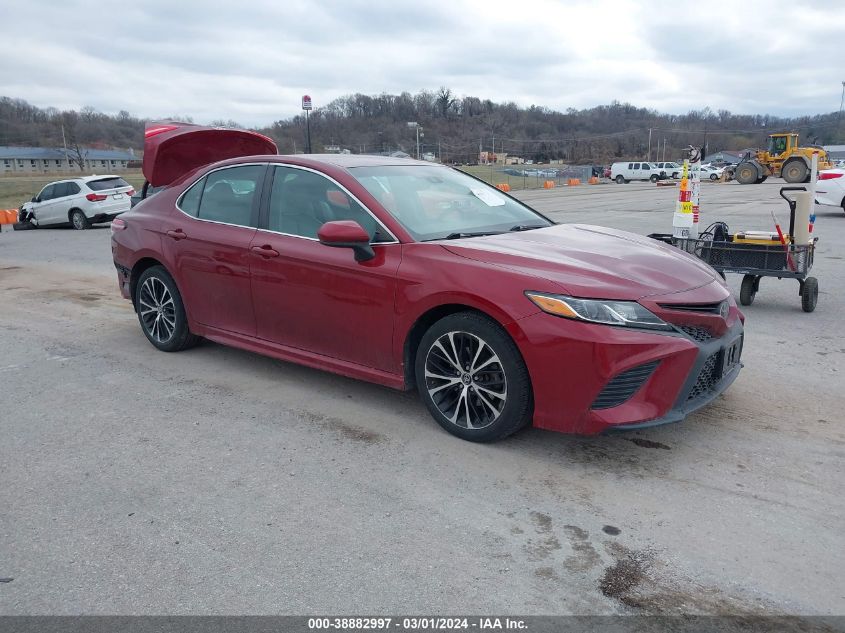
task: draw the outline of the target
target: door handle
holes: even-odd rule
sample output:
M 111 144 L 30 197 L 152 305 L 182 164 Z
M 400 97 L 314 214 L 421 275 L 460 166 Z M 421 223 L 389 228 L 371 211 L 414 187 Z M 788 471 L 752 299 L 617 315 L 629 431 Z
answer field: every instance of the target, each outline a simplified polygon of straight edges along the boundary
M 253 252 L 265 258 L 270 258 L 277 257 L 281 254 L 279 252 L 268 245 L 261 246 L 253 246 L 249 249 Z
M 182 229 L 176 229 L 174 230 L 167 230 L 166 235 L 178 241 L 187 238 L 187 236 Z

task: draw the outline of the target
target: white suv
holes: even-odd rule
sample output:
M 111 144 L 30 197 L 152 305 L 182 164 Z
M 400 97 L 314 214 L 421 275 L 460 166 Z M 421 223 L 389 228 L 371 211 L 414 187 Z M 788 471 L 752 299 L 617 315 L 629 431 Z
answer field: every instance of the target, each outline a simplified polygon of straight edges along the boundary
M 673 162 L 658 162 L 653 164 L 669 178 L 676 179 L 681 177 L 683 170 L 683 166 Z
M 114 175 L 75 178 L 54 182 L 45 186 L 39 194 L 20 207 L 19 220 L 39 227 L 69 223 L 77 230 L 88 229 L 92 224 L 108 221 L 130 209 L 133 187 L 121 178 Z

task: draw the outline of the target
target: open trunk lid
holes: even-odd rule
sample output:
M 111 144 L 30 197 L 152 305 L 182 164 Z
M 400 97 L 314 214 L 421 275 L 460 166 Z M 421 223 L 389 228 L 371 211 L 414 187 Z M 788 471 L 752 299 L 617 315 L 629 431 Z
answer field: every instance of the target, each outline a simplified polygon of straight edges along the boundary
M 145 130 L 145 137 L 143 163 L 143 173 L 147 181 L 153 186 L 164 186 L 168 185 L 195 168 L 223 160 L 243 156 L 277 154 L 277 147 L 273 140 L 256 132 L 236 129 L 209 127 L 177 122 L 149 123 Z

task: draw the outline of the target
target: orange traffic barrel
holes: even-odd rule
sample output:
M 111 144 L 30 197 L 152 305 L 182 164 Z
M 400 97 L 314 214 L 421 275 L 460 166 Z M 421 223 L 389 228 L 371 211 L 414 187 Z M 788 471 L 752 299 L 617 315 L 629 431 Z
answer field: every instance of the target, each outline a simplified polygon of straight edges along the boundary
M 588 184 L 594 185 L 599 183 L 599 178 L 594 176 L 592 177 L 590 177 L 588 181 Z
M 551 180 L 546 180 L 548 181 L 544 181 L 544 183 L 543 187 L 546 189 L 550 189 L 555 187 L 555 182 Z
M 576 186 L 581 184 L 581 183 L 580 179 L 576 178 L 571 178 L 569 179 L 568 180 L 568 185 L 571 186 Z
M 505 183 L 501 183 L 496 185 L 496 188 L 504 192 L 509 192 L 511 188 L 510 188 L 509 184 Z

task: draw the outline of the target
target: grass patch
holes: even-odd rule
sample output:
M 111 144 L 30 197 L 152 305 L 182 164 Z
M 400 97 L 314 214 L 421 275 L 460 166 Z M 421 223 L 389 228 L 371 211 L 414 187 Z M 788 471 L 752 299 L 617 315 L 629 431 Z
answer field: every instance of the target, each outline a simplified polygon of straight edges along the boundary
M 80 172 L 68 174 L 11 175 L 0 176 L 0 209 L 18 209 L 20 205 L 39 193 L 44 186 L 55 181 L 78 177 L 83 174 Z M 117 174 L 138 190 L 143 184 L 144 178 L 140 170 L 131 170 L 124 172 L 117 172 Z M 91 175 L 87 173 L 83 175 Z

